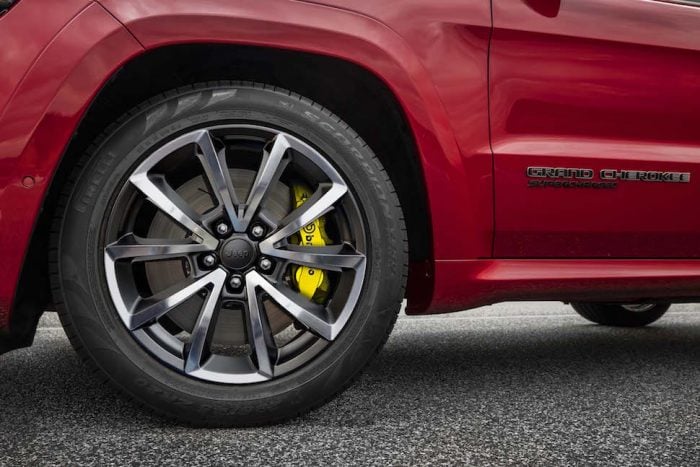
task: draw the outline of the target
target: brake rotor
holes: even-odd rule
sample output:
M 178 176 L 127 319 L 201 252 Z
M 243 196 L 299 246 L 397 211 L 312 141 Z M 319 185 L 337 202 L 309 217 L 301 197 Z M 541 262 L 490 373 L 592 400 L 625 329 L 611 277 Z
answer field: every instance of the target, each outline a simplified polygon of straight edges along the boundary
M 227 346 L 241 346 L 247 344 L 245 324 L 242 310 L 223 308 L 219 314 L 212 341 L 212 345 Z M 151 290 L 155 293 L 185 280 L 187 276 L 186 261 L 180 260 L 150 262 L 145 264 L 146 277 Z M 176 191 L 197 213 L 202 214 L 213 208 L 214 203 L 203 178 L 200 174 L 182 185 Z M 279 181 L 270 191 L 266 197 L 264 207 L 270 217 L 277 220 L 281 219 L 291 211 L 291 200 L 289 187 Z M 180 329 L 189 333 L 194 327 L 201 305 L 201 299 L 196 296 L 169 312 L 168 319 Z M 159 211 L 154 217 L 148 232 L 148 238 L 185 238 L 186 232 L 168 217 Z M 293 324 L 293 320 L 272 301 L 266 300 L 263 304 L 273 334 L 279 334 Z M 243 169 L 231 169 L 230 174 L 232 183 L 239 199 L 246 200 L 255 178 L 257 172 Z

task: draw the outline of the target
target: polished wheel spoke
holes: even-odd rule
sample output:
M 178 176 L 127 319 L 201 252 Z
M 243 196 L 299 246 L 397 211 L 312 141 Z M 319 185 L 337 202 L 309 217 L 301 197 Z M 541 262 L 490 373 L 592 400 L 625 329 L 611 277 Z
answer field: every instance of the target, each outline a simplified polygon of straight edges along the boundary
M 196 142 L 201 151 L 197 153 L 213 191 L 216 198 L 220 205 L 222 205 L 229 219 L 234 230 L 238 232 L 245 231 L 239 218 L 236 207 L 239 203 L 232 184 L 226 160 L 225 150 L 223 149 L 217 152 L 209 132 L 205 130 L 200 130 Z
M 208 288 L 208 293 L 192 332 L 190 342 L 187 348 L 184 371 L 187 373 L 192 373 L 200 368 L 207 353 L 207 349 L 213 333 L 214 327 L 212 324 L 215 320 L 215 314 L 218 308 L 219 301 L 226 277 L 225 271 L 219 269 L 206 276 L 210 278 Z
M 129 179 L 131 183 L 135 186 L 158 208 L 195 235 L 204 244 L 210 249 L 215 249 L 218 244 L 218 240 L 214 237 L 195 220 L 199 218 L 196 212 L 170 187 L 162 176 L 158 175 L 151 176 L 146 172 L 139 172 L 138 169 Z
M 622 307 L 628 311 L 635 312 L 645 312 L 650 310 L 654 308 L 656 305 L 652 304 L 623 304 Z
M 293 245 L 289 245 L 282 249 L 273 249 L 267 250 L 265 254 L 274 257 L 286 260 L 294 264 L 307 266 L 320 269 L 338 271 L 349 269 L 357 270 L 366 260 L 366 256 L 358 252 L 349 244 L 320 247 Z
M 347 192 L 347 188 L 344 184 L 336 183 L 321 183 L 314 194 L 303 204 L 285 217 L 280 223 L 281 227 L 267 239 L 260 243 L 260 249 L 263 254 L 272 254 L 271 252 L 277 243 L 286 239 L 331 210 L 334 204 L 342 198 Z
M 112 260 L 150 261 L 181 257 L 185 257 L 189 255 L 209 251 L 208 247 L 200 243 L 192 243 L 191 241 L 170 239 L 150 239 L 142 238 L 131 233 L 123 236 L 120 239 L 106 247 L 106 252 Z
M 275 345 L 271 329 L 270 329 L 266 314 L 257 294 L 256 288 L 253 284 L 249 284 L 247 288 L 248 330 L 249 340 L 251 347 L 254 351 L 258 366 L 259 372 L 265 376 L 272 377 L 274 373 L 274 366 L 277 359 L 277 349 Z
M 254 288 L 259 287 L 271 297 L 284 310 L 296 319 L 301 324 L 312 332 L 327 340 L 334 340 L 339 330 L 334 324 L 327 321 L 325 307 L 307 300 L 299 294 L 282 285 L 274 285 L 254 270 L 246 275 L 246 280 L 249 288 Z
M 128 320 L 127 325 L 130 330 L 138 329 L 155 321 L 203 289 L 220 283 L 223 284 L 226 277 L 226 272 L 221 269 L 217 269 L 193 282 L 186 284 L 176 284 L 150 297 L 141 297 L 135 301 Z
M 286 165 L 284 161 L 284 157 L 287 151 L 291 146 L 287 137 L 282 134 L 277 134 L 270 144 L 270 149 L 265 148 L 262 161 L 248 197 L 243 218 L 243 228 L 246 229 L 258 210 L 272 184 L 278 180 Z

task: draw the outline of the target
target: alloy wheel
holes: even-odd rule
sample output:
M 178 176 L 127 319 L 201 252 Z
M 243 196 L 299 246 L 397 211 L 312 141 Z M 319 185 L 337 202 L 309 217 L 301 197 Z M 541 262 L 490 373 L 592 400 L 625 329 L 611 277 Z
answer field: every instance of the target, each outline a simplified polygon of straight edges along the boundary
M 345 180 L 320 152 L 296 136 L 268 127 L 237 124 L 195 129 L 162 144 L 136 166 L 113 201 L 111 213 L 103 230 L 104 264 L 109 294 L 121 319 L 131 335 L 157 359 L 186 376 L 219 383 L 244 384 L 270 380 L 299 368 L 331 345 L 349 321 L 363 287 L 368 246 L 360 210 Z M 328 275 L 329 292 L 320 297 L 303 295 L 295 285 L 294 273 L 300 266 Z M 323 219 L 330 242 L 323 246 L 305 246 L 299 239 L 305 230 L 318 228 L 318 219 Z M 290 187 L 301 184 L 308 187 L 310 194 L 299 207 L 290 202 Z

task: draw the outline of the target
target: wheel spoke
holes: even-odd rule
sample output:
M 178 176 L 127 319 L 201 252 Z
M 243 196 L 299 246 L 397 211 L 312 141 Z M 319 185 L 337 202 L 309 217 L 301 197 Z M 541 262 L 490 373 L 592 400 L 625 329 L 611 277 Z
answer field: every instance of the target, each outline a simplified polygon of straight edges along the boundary
M 213 334 L 214 326 L 212 326 L 223 286 L 226 276 L 224 271 L 219 269 L 208 276 L 213 276 L 208 284 L 209 288 L 208 294 L 191 334 L 191 338 L 186 355 L 184 371 L 187 373 L 191 373 L 199 369 L 205 356 L 207 348 Z
M 215 249 L 218 245 L 218 240 L 214 237 L 194 219 L 200 218 L 183 199 L 170 187 L 162 176 L 157 175 L 153 176 L 149 176 L 147 172 L 141 172 L 138 170 L 129 178 L 130 182 L 134 185 L 158 208 L 198 237 L 209 249 Z
M 287 151 L 291 146 L 286 137 L 282 134 L 277 134 L 272 142 L 270 150 L 265 149 L 262 161 L 248 197 L 242 221 L 244 230 L 246 229 L 258 210 L 270 187 L 280 176 L 286 164 L 282 162 Z
M 269 295 L 284 310 L 296 319 L 300 323 L 312 332 L 325 339 L 330 341 L 335 339 L 339 330 L 334 324 L 327 321 L 325 307 L 304 299 L 301 295 L 282 285 L 274 285 L 254 270 L 246 275 L 246 280 L 249 288 L 254 288 L 259 287 Z
M 160 318 L 174 308 L 182 303 L 207 286 L 219 284 L 224 282 L 227 273 L 221 269 L 217 269 L 193 282 L 186 285 L 176 284 L 150 297 L 142 297 L 137 300 L 132 308 L 127 324 L 128 328 L 132 330 L 138 329 Z
M 271 251 L 275 248 L 275 244 L 284 240 L 331 210 L 333 206 L 347 191 L 347 187 L 339 183 L 321 183 L 314 194 L 303 204 L 294 210 L 280 221 L 281 228 L 275 233 L 259 244 L 261 252 L 265 254 L 272 254 Z
M 210 251 L 206 245 L 185 240 L 165 239 L 148 239 L 139 237 L 130 232 L 106 247 L 106 252 L 113 261 L 127 259 L 134 261 L 149 261 L 187 256 L 192 254 Z
M 205 130 L 201 130 L 196 141 L 197 146 L 201 149 L 201 153 L 197 153 L 216 198 L 223 207 L 231 223 L 234 230 L 238 232 L 244 231 L 236 209 L 236 207 L 239 203 L 233 186 L 231 181 L 224 150 L 217 152 L 209 132 Z
M 348 244 L 320 247 L 293 245 L 288 245 L 283 249 L 271 249 L 264 253 L 267 255 L 287 260 L 293 263 L 320 269 L 338 271 L 345 269 L 352 269 L 357 270 L 366 260 L 366 256 L 358 252 Z
M 247 286 L 249 339 L 251 347 L 254 351 L 258 365 L 258 369 L 260 373 L 268 377 L 273 377 L 274 369 L 274 365 L 277 359 L 277 351 L 267 317 L 257 294 L 256 287 L 252 285 Z

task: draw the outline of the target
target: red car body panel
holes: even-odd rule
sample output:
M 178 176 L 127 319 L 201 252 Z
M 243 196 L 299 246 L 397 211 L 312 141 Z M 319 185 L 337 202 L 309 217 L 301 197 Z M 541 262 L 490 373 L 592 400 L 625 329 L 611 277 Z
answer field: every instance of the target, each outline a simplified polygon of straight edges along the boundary
M 19 4 L 0 21 L 0 39 L 5 44 L 28 44 L 23 46 L 4 48 L 0 55 L 0 68 L 15 70 L 9 75 L 14 81 L 14 89 L 8 93 L 10 85 L 4 81 L 0 101 L 6 103 L 0 118 L 0 254 L 4 263 L 0 271 L 0 328 L 7 327 L 16 287 L 34 225 L 52 176 L 67 145 L 92 99 L 118 66 L 142 49 L 124 27 L 99 5 L 77 0 L 56 3 L 49 0 L 31 0 Z M 39 18 L 51 25 L 52 31 L 36 34 L 35 29 L 44 29 L 45 25 L 36 23 Z M 19 51 L 30 55 L 21 61 L 13 56 Z M 24 181 L 31 176 L 32 182 Z
M 537 9 L 538 5 L 554 5 L 559 2 L 494 0 L 494 31 L 491 52 L 491 80 L 492 142 L 495 155 L 496 211 L 495 257 L 509 258 L 697 258 L 700 254 L 700 217 L 686 214 L 687 201 L 700 199 L 700 183 L 622 183 L 614 190 L 562 189 L 554 197 L 549 189 L 530 189 L 522 177 L 528 166 L 593 168 L 596 172 L 602 169 L 655 170 L 696 173 L 700 162 L 700 89 L 700 9 L 653 1 L 599 0 L 564 2 L 547 16 Z
M 558 299 L 633 300 L 655 298 L 691 299 L 699 295 L 700 263 L 690 260 L 699 254 L 700 220 L 685 214 L 685 205 L 700 194 L 696 183 L 672 184 L 626 183 L 613 190 L 527 188 L 527 166 L 604 168 L 690 172 L 696 178 L 700 84 L 697 31 L 700 24 L 700 9 L 644 0 L 592 0 L 560 3 L 556 0 L 415 0 L 305 2 L 262 0 L 174 2 L 170 0 L 72 0 L 58 3 L 45 0 L 23 0 L 0 20 L 0 37 L 4 44 L 24 44 L 0 49 L 0 66 L 13 70 L 0 80 L 0 255 L 5 261 L 0 273 L 0 328 L 6 327 L 31 234 L 51 179 L 72 136 L 95 95 L 116 70 L 144 51 L 185 43 L 224 43 L 272 47 L 331 56 L 357 64 L 377 76 L 395 95 L 413 132 L 426 185 L 433 244 L 430 264 L 412 264 L 408 312 L 421 313 L 452 311 L 508 299 Z

